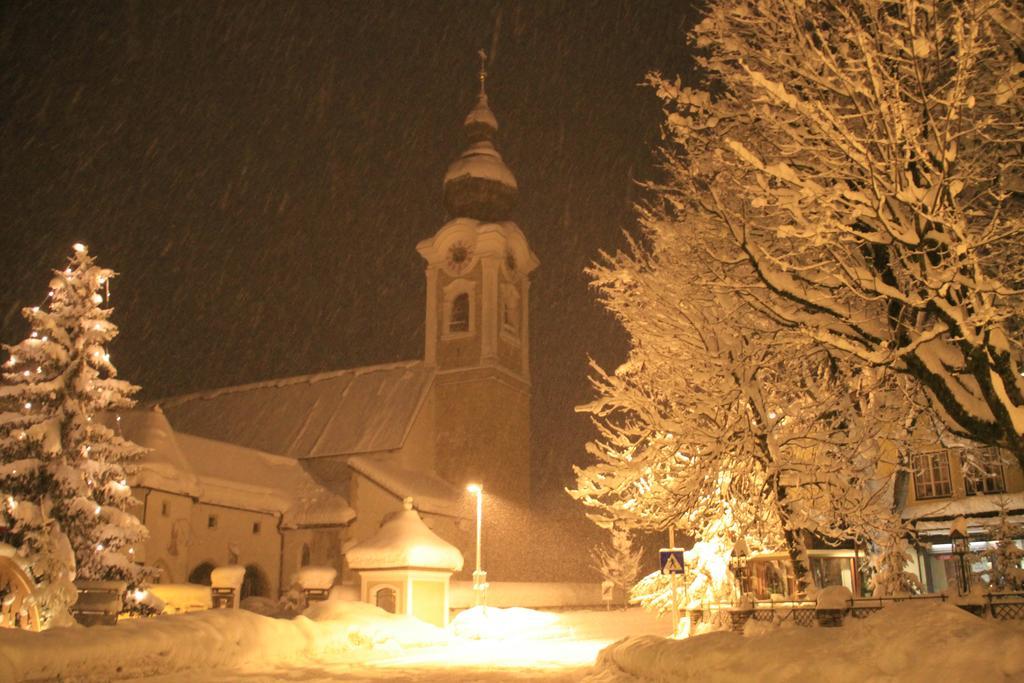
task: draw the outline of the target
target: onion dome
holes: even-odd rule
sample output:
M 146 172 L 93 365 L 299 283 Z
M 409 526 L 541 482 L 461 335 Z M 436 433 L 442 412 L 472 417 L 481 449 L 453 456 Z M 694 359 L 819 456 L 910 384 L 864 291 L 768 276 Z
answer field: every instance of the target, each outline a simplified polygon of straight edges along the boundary
M 477 102 L 464 121 L 464 131 L 469 144 L 460 157 L 450 164 L 444 177 L 444 204 L 449 218 L 466 217 L 488 222 L 509 221 L 517 199 L 518 187 L 514 175 L 505 164 L 494 143 L 498 127 L 497 121 L 489 106 L 484 87 L 486 72 L 481 65 L 480 79 L 481 87 Z

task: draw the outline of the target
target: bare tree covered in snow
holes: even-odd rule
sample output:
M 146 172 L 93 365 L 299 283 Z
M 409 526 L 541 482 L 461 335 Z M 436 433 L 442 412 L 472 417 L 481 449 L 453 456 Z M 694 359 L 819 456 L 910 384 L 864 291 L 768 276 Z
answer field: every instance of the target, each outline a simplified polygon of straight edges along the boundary
M 30 336 L 18 344 L 5 347 L 8 352 L 0 386 L 0 491 L 4 514 L 13 521 L 12 532 L 20 554 L 40 585 L 45 618 L 57 623 L 74 598 L 72 579 L 127 579 L 130 586 L 143 578 L 142 568 L 134 561 L 134 546 L 145 538 L 146 530 L 127 508 L 133 501 L 127 480 L 129 464 L 142 450 L 94 417 L 106 411 L 129 407 L 137 387 L 118 378 L 105 346 L 117 335 L 117 327 L 109 320 L 112 309 L 103 307 L 113 271 L 97 266 L 84 245 L 78 244 L 66 269 L 53 272 L 47 306 L 23 309 L 31 328 Z
M 597 399 L 581 409 L 593 414 L 601 438 L 587 447 L 598 463 L 577 470 L 577 487 L 569 493 L 596 512 L 593 516 L 656 529 L 673 525 L 707 542 L 716 539 L 728 550 L 741 537 L 761 547 L 786 547 L 801 591 L 808 588 L 811 580 L 804 543 L 805 531 L 827 538 L 866 541 L 894 522 L 891 513 L 891 475 L 896 471 L 895 450 L 882 444 L 897 438 L 904 404 L 891 402 L 894 392 L 885 373 L 850 366 L 819 343 L 783 326 L 720 283 L 753 279 L 740 258 L 708 260 L 701 251 L 708 245 L 693 242 L 670 203 L 642 211 L 645 245 L 633 243 L 630 252 L 607 256 L 589 271 L 606 307 L 618 316 L 634 343 L 629 361 L 611 375 L 594 366 Z
M 953 433 L 980 443 L 1008 448 L 1024 464 L 1024 384 L 1021 377 L 1022 288 L 1024 284 L 1024 77 L 1024 15 L 1015 0 L 888 1 L 882 0 L 715 0 L 693 34 L 706 80 L 699 91 L 655 75 L 651 79 L 667 106 L 667 164 L 671 177 L 661 194 L 680 216 L 680 229 L 703 248 L 703 259 L 722 265 L 721 284 L 785 329 L 795 330 L 869 367 L 888 367 L 916 379 Z

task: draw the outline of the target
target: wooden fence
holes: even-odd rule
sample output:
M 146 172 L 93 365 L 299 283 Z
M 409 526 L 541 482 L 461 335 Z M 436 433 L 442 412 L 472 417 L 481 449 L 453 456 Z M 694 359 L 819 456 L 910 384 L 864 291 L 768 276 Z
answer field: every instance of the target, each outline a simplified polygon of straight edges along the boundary
M 742 631 L 748 621 L 780 625 L 788 622 L 802 627 L 825 626 L 841 626 L 845 618 L 863 619 L 878 611 L 888 604 L 906 601 L 926 601 L 951 602 L 962 609 L 980 617 L 1004 620 L 1024 619 L 1024 592 L 1001 592 L 981 595 L 981 600 L 968 603 L 942 595 L 907 596 L 871 598 L 854 598 L 848 601 L 848 607 L 841 609 L 819 609 L 813 600 L 753 601 L 740 605 L 729 603 L 715 603 L 687 610 L 691 633 L 697 632 L 701 624 L 709 625 L 714 629 L 725 629 Z

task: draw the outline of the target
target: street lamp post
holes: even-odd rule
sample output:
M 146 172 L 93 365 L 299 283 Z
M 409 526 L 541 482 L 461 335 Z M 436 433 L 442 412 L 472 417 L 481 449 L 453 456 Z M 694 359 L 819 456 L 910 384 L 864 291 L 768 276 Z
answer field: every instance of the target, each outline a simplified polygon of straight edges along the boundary
M 730 564 L 737 582 L 739 591 L 741 601 L 746 589 L 745 582 L 747 565 L 749 553 L 750 552 L 744 538 L 740 538 L 735 545 L 730 560 Z
M 969 537 L 961 530 L 967 526 L 962 517 L 958 517 L 954 522 L 950 532 L 952 551 L 958 558 L 957 568 L 958 578 L 958 591 L 960 595 L 967 595 L 970 591 L 970 582 L 969 569 L 964 559 L 969 552 Z
M 486 579 L 486 573 L 481 567 L 481 546 L 482 524 L 482 485 L 475 483 L 467 485 L 467 491 L 476 495 L 476 538 L 475 561 L 475 569 L 473 573 L 473 588 L 475 596 L 475 604 L 478 606 L 483 603 L 484 594 L 488 587 Z

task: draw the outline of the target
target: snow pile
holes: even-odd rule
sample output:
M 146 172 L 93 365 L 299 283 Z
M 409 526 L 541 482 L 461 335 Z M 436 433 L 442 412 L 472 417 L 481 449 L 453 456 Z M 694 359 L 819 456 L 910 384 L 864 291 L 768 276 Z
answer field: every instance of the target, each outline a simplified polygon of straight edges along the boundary
M 367 652 L 395 652 L 414 646 L 444 642 L 445 632 L 409 617 L 394 616 L 368 604 L 323 602 L 292 620 L 273 619 L 243 610 L 214 610 L 181 615 L 122 621 L 116 626 L 59 628 L 39 633 L 0 629 L 0 681 L 44 680 L 97 681 L 167 674 L 192 670 L 260 668 L 285 663 L 303 664 L 311 660 L 364 658 Z
M 522 608 L 501 608 L 480 606 L 461 612 L 450 622 L 448 629 L 459 638 L 496 640 L 501 639 L 544 638 L 564 637 L 569 630 L 561 624 L 557 614 Z
M 367 603 L 342 600 L 328 600 L 313 604 L 298 618 L 329 625 L 336 630 L 340 628 L 348 642 L 379 652 L 384 651 L 394 652 L 405 648 L 441 644 L 448 639 L 444 630 L 410 616 L 392 614 Z
M 904 601 L 887 607 L 864 620 L 847 619 L 842 628 L 781 628 L 747 637 L 731 632 L 717 632 L 678 641 L 649 636 L 622 639 L 600 652 L 596 669 L 586 680 L 596 683 L 644 680 L 700 681 L 706 683 L 754 680 L 764 683 L 803 680 L 811 671 L 816 680 L 843 681 L 1021 680 L 1024 676 L 1024 623 L 982 620 L 952 605 Z
M 162 583 L 149 585 L 148 591 L 153 595 L 161 599 L 165 603 L 164 614 L 172 614 L 210 609 L 212 605 L 210 586 L 189 583 L 179 584 L 168 584 Z
M 851 591 L 847 587 L 840 585 L 826 587 L 817 593 L 816 608 L 820 610 L 844 610 L 850 607 L 853 596 Z

